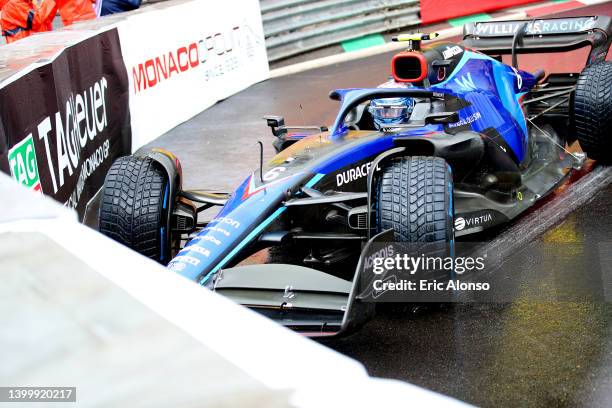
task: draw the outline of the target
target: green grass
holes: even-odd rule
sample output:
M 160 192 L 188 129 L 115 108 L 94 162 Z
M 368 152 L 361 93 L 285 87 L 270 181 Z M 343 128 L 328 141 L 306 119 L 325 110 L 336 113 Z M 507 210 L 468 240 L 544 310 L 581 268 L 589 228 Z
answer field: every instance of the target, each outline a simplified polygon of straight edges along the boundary
M 485 13 L 476 14 L 449 19 L 448 22 L 450 25 L 455 27 L 464 25 L 471 22 L 478 22 L 490 20 L 492 17 Z

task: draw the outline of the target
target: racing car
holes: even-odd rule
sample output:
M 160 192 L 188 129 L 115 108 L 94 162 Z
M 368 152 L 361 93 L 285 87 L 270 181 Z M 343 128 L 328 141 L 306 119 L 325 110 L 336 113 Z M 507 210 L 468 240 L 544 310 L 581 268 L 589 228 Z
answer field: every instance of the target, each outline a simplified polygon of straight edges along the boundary
M 329 94 L 340 106 L 332 126 L 288 127 L 281 116 L 266 116 L 278 154 L 253 172 L 232 193 L 182 189 L 180 161 L 171 153 L 160 149 L 117 159 L 106 176 L 100 204 L 99 231 L 191 280 L 266 315 L 291 328 L 313 336 L 344 335 L 357 329 L 374 314 L 374 306 L 359 299 L 359 274 L 368 246 L 381 241 L 455 243 L 455 239 L 510 222 L 555 188 L 584 163 L 585 155 L 567 149 L 577 139 L 587 156 L 604 163 L 612 160 L 612 63 L 605 61 L 612 39 L 612 24 L 609 16 L 590 16 L 574 18 L 467 23 L 461 43 L 436 42 L 421 44 L 436 37 L 435 33 L 398 35 L 394 40 L 406 42 L 407 49 L 395 55 L 390 63 L 393 80 L 384 87 L 334 90 Z M 518 68 L 516 54 L 562 52 L 590 46 L 588 59 L 582 72 L 548 75 L 543 71 L 527 72 Z M 252 254 L 268 251 L 266 261 L 259 263 L 248 262 Z M 221 207 L 210 220 L 197 219 L 215 207 Z M 502 55 L 511 55 L 513 64 L 502 63 Z

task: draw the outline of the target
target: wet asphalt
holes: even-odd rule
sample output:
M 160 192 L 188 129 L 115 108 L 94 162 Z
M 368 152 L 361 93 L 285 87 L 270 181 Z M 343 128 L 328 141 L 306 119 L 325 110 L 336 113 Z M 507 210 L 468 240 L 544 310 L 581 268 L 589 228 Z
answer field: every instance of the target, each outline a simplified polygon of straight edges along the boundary
M 513 302 L 452 305 L 381 312 L 359 332 L 345 339 L 327 340 L 324 344 L 363 363 L 371 375 L 404 380 L 480 406 L 612 406 L 612 306 L 604 296 L 569 299 L 553 296 L 553 300 L 543 301 L 531 296 L 517 297 Z M 265 81 L 223 101 L 157 139 L 151 145 L 167 148 L 177 154 L 183 164 L 185 188 L 202 188 L 228 192 L 258 165 L 257 140 L 265 141 L 265 159 L 273 157 L 272 136 L 261 117 L 266 114 L 284 114 L 289 124 L 314 125 L 330 124 L 337 105 L 326 96 L 332 88 L 377 86 L 389 76 L 389 53 Z M 571 192 L 571 196 L 556 194 L 544 205 L 500 231 L 481 238 L 495 243 L 508 252 L 504 268 L 527 282 L 532 291 L 547 293 L 558 287 L 560 278 L 564 287 L 580 285 L 581 277 L 612 262 L 606 251 L 612 244 L 612 186 L 609 179 L 593 179 L 589 173 L 582 179 L 590 181 Z M 612 2 L 563 14 L 611 14 Z M 599 287 L 612 286 L 602 273 Z M 551 278 L 551 270 L 564 270 L 564 275 Z M 578 272 L 573 280 L 568 273 L 573 270 Z
M 518 220 L 512 236 L 505 230 L 499 234 L 519 248 L 507 259 L 504 269 L 508 276 L 527 281 L 529 290 L 538 291 L 536 296 L 526 295 L 508 303 L 456 304 L 443 307 L 429 307 L 419 310 L 398 310 L 381 312 L 359 332 L 347 338 L 325 342 L 331 347 L 364 363 L 371 375 L 405 380 L 480 406 L 586 406 L 609 407 L 612 403 L 612 305 L 608 296 L 594 300 L 579 296 L 575 299 L 559 296 L 560 300 L 542 301 L 537 297 L 559 288 L 559 269 L 563 274 L 561 286 L 583 284 L 583 276 L 598 271 L 598 261 L 607 262 L 595 249 L 600 245 L 612 248 L 612 212 L 610 208 L 612 185 L 608 184 L 588 201 L 533 241 L 522 243 L 523 220 Z M 551 258 L 557 261 L 553 266 L 548 262 Z M 574 279 L 572 272 L 580 276 Z

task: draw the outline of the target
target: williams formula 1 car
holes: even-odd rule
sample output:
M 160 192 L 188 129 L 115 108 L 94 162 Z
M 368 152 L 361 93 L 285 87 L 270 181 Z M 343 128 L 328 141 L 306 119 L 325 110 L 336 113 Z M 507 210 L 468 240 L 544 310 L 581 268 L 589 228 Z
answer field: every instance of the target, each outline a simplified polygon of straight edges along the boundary
M 464 27 L 463 43 L 421 43 L 436 37 L 432 34 L 400 35 L 395 40 L 406 41 L 407 50 L 392 57 L 391 66 L 395 87 L 334 90 L 329 96 L 340 104 L 337 117 L 331 126 L 297 132 L 279 116 L 266 117 L 278 154 L 247 177 L 231 194 L 182 190 L 180 163 L 171 153 L 161 150 L 118 159 L 107 174 L 100 204 L 100 231 L 184 276 L 299 331 L 312 335 L 339 335 L 356 329 L 373 314 L 373 307 L 358 298 L 361 256 L 369 245 L 381 239 L 397 242 L 446 242 L 452 245 L 456 237 L 476 233 L 512 220 L 558 186 L 573 170 L 581 167 L 585 154 L 569 152 L 566 147 L 577 139 L 588 157 L 604 162 L 612 160 L 612 63 L 605 61 L 612 39 L 612 23 L 608 15 L 559 19 L 471 23 Z M 587 46 L 591 48 L 583 72 L 546 75 L 545 71 L 527 72 L 516 66 L 517 54 L 568 51 Z M 385 100 L 410 100 L 410 115 L 400 122 L 376 121 Z M 221 210 L 209 221 L 198 220 L 198 215 L 217 205 Z M 267 263 L 247 262 L 251 255 L 267 249 Z M 512 55 L 512 65 L 502 64 L 502 55 Z

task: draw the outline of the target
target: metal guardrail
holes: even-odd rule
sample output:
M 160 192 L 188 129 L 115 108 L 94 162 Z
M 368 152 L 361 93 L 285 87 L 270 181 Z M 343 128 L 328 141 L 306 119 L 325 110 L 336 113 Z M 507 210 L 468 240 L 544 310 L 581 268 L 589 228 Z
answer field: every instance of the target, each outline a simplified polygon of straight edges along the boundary
M 260 0 L 261 9 L 269 61 L 273 62 L 308 51 L 370 34 L 379 33 L 420 24 L 420 19 L 418 13 L 420 9 L 419 0 Z
M 313 50 L 370 34 L 381 33 L 421 24 L 420 14 L 420 0 L 260 0 L 265 38 L 269 61 L 273 62 Z M 168 0 L 143 0 L 144 5 Z

